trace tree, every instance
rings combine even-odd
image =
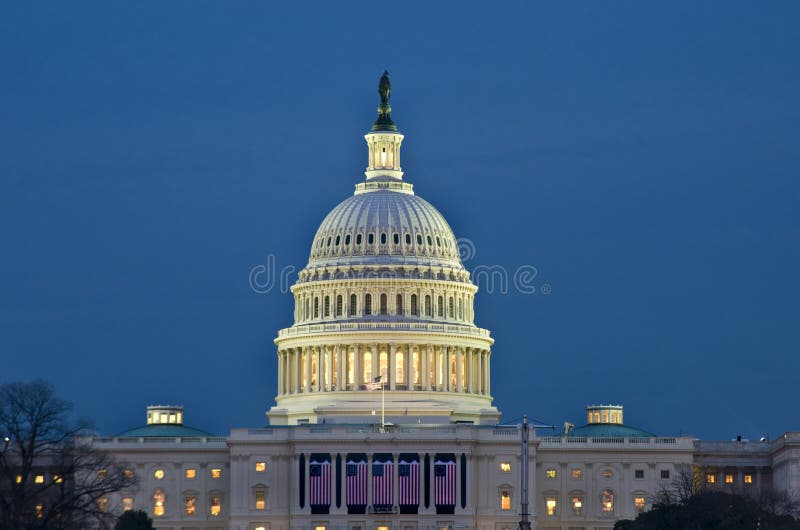
[[[120,516],[114,528],[116,530],[154,530],[153,522],[146,512],[138,510],[140,511],[127,511]]]
[[[55,395],[53,387],[48,383],[39,380],[27,383],[12,383],[0,386],[0,435],[6,439],[0,455],[0,528],[11,530],[50,529],[68,530],[93,527],[110,528],[116,517],[106,509],[106,500],[110,494],[135,485],[135,477],[127,472],[107,453],[96,449],[91,443],[89,422],[82,420],[74,423],[70,421],[71,404]]]

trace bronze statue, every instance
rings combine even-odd
[[[388,70],[385,70],[383,74],[380,79],[378,90],[381,98],[382,103],[387,104],[390,96],[391,88],[391,84],[388,75]]]

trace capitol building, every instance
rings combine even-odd
[[[265,428],[235,428],[226,436],[216,436],[186,424],[202,425],[202,419],[176,405],[148,406],[144,425],[110,437],[96,437],[94,444],[112,453],[139,480],[136,488],[105,500],[110,510],[146,510],[159,530],[229,529],[234,530],[515,530],[525,500],[521,473],[526,469],[531,527],[543,530],[610,530],[616,521],[649,509],[656,495],[682,473],[693,473],[711,487],[756,496],[769,491],[800,495],[800,433],[789,432],[773,441],[703,441],[690,437],[647,432],[632,426],[621,405],[602,404],[586,407],[584,425],[565,425],[560,434],[543,436],[500,423],[500,412],[492,399],[491,368],[494,340],[489,330],[479,327],[481,313],[474,303],[477,288],[460,259],[456,236],[444,217],[405,180],[401,164],[402,134],[391,117],[389,76],[380,79],[377,118],[365,137],[367,149],[366,179],[324,217],[311,243],[308,262],[292,287],[294,324],[276,332],[274,365],[278,391]],[[521,437],[527,436],[527,462],[522,462]]]

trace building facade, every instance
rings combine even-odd
[[[400,160],[403,137],[391,118],[389,77],[384,73],[379,85],[380,104],[376,121],[365,137],[369,149],[365,181],[325,217],[312,242],[309,260],[294,286],[294,323],[275,338],[278,391],[265,428],[234,429],[224,438],[185,426],[181,407],[148,406],[146,425],[112,437],[95,439],[96,445],[110,451],[139,478],[137,487],[104,501],[110,510],[145,509],[160,530],[227,529],[246,530],[400,530],[447,529],[502,530],[515,528],[520,518],[521,431],[515,426],[499,426],[500,413],[491,398],[491,363],[493,340],[489,331],[476,326],[475,287],[461,261],[456,237],[443,216],[404,180]],[[700,473],[709,484],[755,495],[770,490],[800,493],[800,434],[789,433],[776,442],[701,442],[688,437],[662,437],[624,424],[621,405],[589,406],[584,426],[567,425],[559,436],[529,436],[528,475],[530,510],[535,528],[573,530],[610,529],[618,518],[633,518],[652,504],[653,498],[683,472]]]

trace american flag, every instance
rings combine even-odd
[[[346,464],[346,505],[367,505],[367,462],[363,461],[357,462],[349,459]]]
[[[419,477],[419,470],[420,466],[418,461],[414,461],[410,462],[400,461],[398,465],[398,487],[399,505],[413,505],[415,506],[419,504],[419,488],[420,484]]]
[[[373,462],[372,467],[372,471],[373,505],[393,505],[393,467],[394,465],[392,461],[384,462]]]
[[[436,460],[434,468],[435,505],[456,505],[456,462],[447,462]]]
[[[320,462],[313,460],[310,463],[309,476],[310,474],[310,505],[330,505],[331,475],[331,466],[329,461],[324,461]]]
[[[382,376],[376,376],[372,382],[368,382],[365,386],[367,390],[373,391],[376,390],[380,390],[382,387],[381,380]]]

